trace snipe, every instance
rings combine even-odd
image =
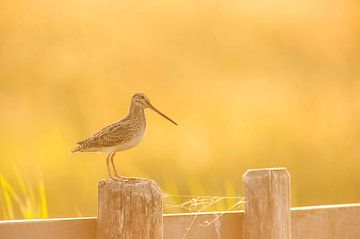
[[[130,108],[127,116],[124,118],[102,129],[90,137],[82,141],[76,143],[79,145],[71,151],[72,153],[80,151],[81,152],[107,152],[106,163],[110,179],[120,179],[122,178],[117,172],[114,162],[114,156],[116,152],[126,150],[136,146],[143,138],[146,128],[146,122],[145,109],[150,108],[168,120],[177,125],[174,121],[153,106],[146,95],[142,93],[136,93],[132,98]],[[116,178],[112,176],[109,164],[111,162]]]

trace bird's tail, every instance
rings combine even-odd
[[[78,146],[71,150],[69,153],[74,153],[80,151],[81,147],[79,144]]]

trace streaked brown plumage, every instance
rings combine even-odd
[[[74,148],[71,152],[104,152],[108,153],[106,160],[109,176],[112,179],[116,179],[111,174],[109,166],[109,160],[110,160],[116,177],[121,178],[118,174],[113,160],[116,152],[126,150],[136,146],[143,138],[146,128],[145,108],[149,108],[155,111],[176,125],[176,123],[153,106],[152,106],[148,98],[142,93],[137,93],[132,98],[128,115],[123,119],[103,128],[92,136],[82,141],[78,142],[78,146]]]

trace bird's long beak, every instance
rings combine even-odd
[[[154,107],[151,103],[147,101],[147,103],[149,107],[150,108],[165,118],[174,124],[177,125],[177,123],[167,116]]]

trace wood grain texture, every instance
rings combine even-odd
[[[98,217],[97,224],[97,239],[162,239],[163,222],[162,219],[162,194],[160,189],[154,181],[136,178],[132,178],[125,181],[103,180],[99,182]]]
[[[360,238],[360,205],[347,204],[349,205],[335,205],[329,206],[307,207],[299,208],[292,210],[291,214],[292,216],[292,239],[304,239],[302,238],[310,239],[355,239]]]
[[[243,176],[245,199],[245,213],[244,228],[243,232],[246,239],[291,239],[290,210],[290,176],[287,170],[282,168],[278,169],[268,169],[250,170]]]
[[[355,239],[360,238],[360,204],[349,204],[343,205],[338,205],[320,206],[293,208],[291,211],[292,239]],[[0,239],[91,239],[95,239],[96,233],[96,224],[97,218],[80,218],[28,220],[0,221]],[[205,227],[201,225],[206,221],[212,221],[220,212],[208,213],[202,213],[198,215],[193,227],[187,237],[183,237],[185,230],[190,224],[196,214],[175,214],[163,216],[164,224],[164,239],[197,239],[210,238],[237,239],[242,238],[242,229],[244,221],[244,211],[238,211],[225,214],[218,219],[220,223]],[[220,237],[218,237],[216,230],[220,231]]]
[[[76,239],[95,239],[96,231],[96,218],[68,218],[66,219],[50,219],[26,220],[0,221],[0,239],[67,239],[71,238]]]
[[[216,213],[200,213],[184,214],[164,215],[164,238],[169,239],[222,239],[233,239],[231,238],[242,239],[243,212],[218,212]]]

